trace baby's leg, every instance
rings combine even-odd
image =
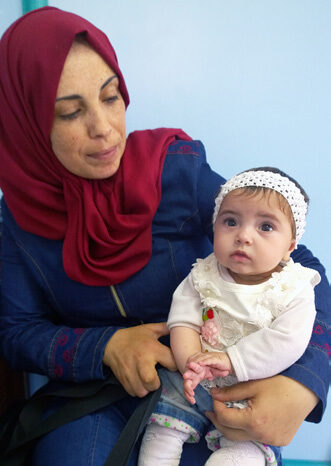
[[[190,437],[191,434],[182,432],[161,426],[155,423],[152,423],[147,426],[142,442],[139,455],[138,466],[177,466],[179,465],[184,442]]]
[[[265,455],[259,447],[252,442],[237,442],[228,440],[221,436],[220,443],[220,448],[213,453],[205,464],[205,466],[220,466],[218,465],[227,466],[265,466]]]

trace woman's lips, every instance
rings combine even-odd
[[[117,146],[113,146],[113,147],[97,152],[87,154],[88,156],[97,160],[106,160],[113,157],[115,154],[117,150]]]

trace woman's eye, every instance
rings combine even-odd
[[[229,227],[233,227],[237,225],[237,223],[235,219],[233,218],[228,218],[224,220],[224,224]]]
[[[80,113],[80,111],[82,110],[78,109],[76,111],[66,114],[61,114],[60,117],[63,120],[72,120],[76,118]]]
[[[263,223],[260,228],[261,230],[266,232],[273,231],[274,228],[273,227],[270,223]]]
[[[112,96],[104,99],[104,101],[108,103],[112,103],[118,100],[118,96],[116,95],[114,96]]]

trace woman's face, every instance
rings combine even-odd
[[[57,93],[54,120],[50,136],[53,151],[58,159],[68,171],[78,176],[89,179],[104,179],[112,176],[117,172],[124,152],[126,140],[125,113],[125,105],[118,87],[119,81],[115,74],[106,62],[89,45],[79,42],[74,42],[66,59],[59,83]]]

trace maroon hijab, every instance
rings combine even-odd
[[[65,169],[53,153],[50,142],[50,133],[54,116],[54,108],[58,83],[67,54],[77,34],[85,32],[87,40],[104,59],[118,76],[120,91],[127,107],[129,103],[129,97],[123,77],[119,68],[115,52],[105,35],[90,23],[79,16],[51,7],[45,7],[29,13],[18,20],[5,32],[0,43],[0,185],[7,203],[15,219],[21,228],[36,235],[55,240],[63,240],[63,262],[66,273],[71,279],[90,285],[103,286],[121,282],[142,268],[149,261],[152,245],[151,224],[161,198],[161,173],[167,147],[175,138],[190,139],[182,130],[166,129],[135,132],[129,135],[119,171],[112,177],[104,180],[87,180],[72,174]]]

